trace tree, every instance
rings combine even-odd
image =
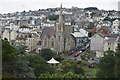
[[[83,10],[86,10],[88,11],[89,9],[89,11],[94,10],[98,10],[98,8],[96,7],[88,7]]]
[[[48,18],[50,20],[57,20],[59,17],[59,15],[49,15]]]
[[[7,40],[2,40],[2,61],[4,62],[8,62],[16,60],[17,57],[16,57],[19,53],[11,46]]]
[[[116,52],[116,69],[117,77],[120,78],[120,44],[119,42]]]
[[[25,54],[25,51],[27,47],[28,46],[21,45],[17,46],[13,45],[13,46],[17,51],[18,52],[23,54],[24,52]]]
[[[105,56],[101,58],[99,63],[98,66],[99,69],[97,73],[97,77],[104,78],[116,78],[116,67],[115,69],[116,63],[116,58],[114,54],[105,54],[107,55],[103,55]],[[108,52],[109,53],[112,51]]]
[[[29,66],[33,68],[34,68],[34,70],[36,77],[39,77],[41,73],[42,74],[46,73],[50,72],[48,73],[53,73],[54,71],[52,67],[48,64],[47,65],[47,61],[39,55],[26,55],[25,57],[29,62]]]
[[[2,77],[5,78],[15,78],[15,75],[13,71],[13,66],[12,68],[13,65],[11,64],[17,60],[17,57],[19,53],[11,46],[7,40],[2,40]]]
[[[29,65],[29,61],[27,61],[24,57],[24,55],[19,55],[19,56],[18,60],[14,63],[12,67],[14,68],[13,71],[14,72],[16,77],[19,78],[35,78],[34,68],[30,67]]]
[[[20,52],[17,52],[15,48],[12,47],[7,40],[3,40],[2,43],[2,75],[3,79],[6,78],[35,78],[33,68],[29,67],[28,63],[30,63],[24,58],[23,57],[23,56],[18,53]]]
[[[62,78],[71,78],[69,79],[76,78],[81,78],[82,76],[83,75],[79,75],[72,72],[68,72],[62,76],[64,77]]]
[[[50,49],[42,49],[40,55],[42,57],[46,60],[48,61],[49,60],[53,57],[55,56],[55,52]]]
[[[59,64],[61,69],[62,69],[64,73],[69,72],[71,69],[72,71],[72,69],[74,65],[74,61],[70,60],[64,60]]]
[[[57,74],[53,74],[47,73],[45,74],[41,74],[39,77],[39,79],[44,78],[48,78],[46,79],[52,78],[52,79],[56,78],[54,79],[62,78],[64,76]]]
[[[76,74],[79,74],[84,75],[84,69],[79,66],[75,65],[74,64],[73,69]]]

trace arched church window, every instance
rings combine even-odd
[[[41,45],[41,41],[40,40],[37,44],[37,45]]]
[[[47,40],[45,39],[44,44],[45,48],[47,45]]]

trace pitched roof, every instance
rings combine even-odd
[[[30,27],[26,26],[22,25],[24,26],[20,26],[20,28],[27,28],[32,29]]]
[[[75,33],[70,33],[75,37],[87,37],[85,35],[80,32],[73,32]]]
[[[55,36],[56,33],[53,27],[45,27],[42,32],[41,34],[41,38],[42,38],[46,35],[49,39],[51,36]]]
[[[102,27],[97,31],[99,32],[106,36],[109,35],[110,35],[109,30],[107,27]]]

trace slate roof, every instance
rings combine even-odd
[[[73,32],[75,33],[70,33],[75,37],[87,37],[85,35],[80,32]]]
[[[53,27],[45,27],[42,32],[41,35],[41,37],[42,39],[45,35],[50,38],[53,34],[54,37],[56,34],[56,33]]]
[[[64,28],[64,32],[62,33],[64,38],[69,38],[71,36],[72,30],[71,26],[65,26]]]

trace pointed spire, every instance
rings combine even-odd
[[[60,9],[59,12],[59,16],[58,27],[57,28],[58,32],[63,32],[64,28],[63,30],[64,24],[62,12],[62,2],[61,5],[59,9]]]
[[[63,19],[62,12],[62,2],[61,5],[59,15],[59,24],[63,23]]]
[[[62,8],[62,2],[61,4],[61,10]]]
[[[61,2],[60,11],[59,16],[62,16],[62,4]]]

